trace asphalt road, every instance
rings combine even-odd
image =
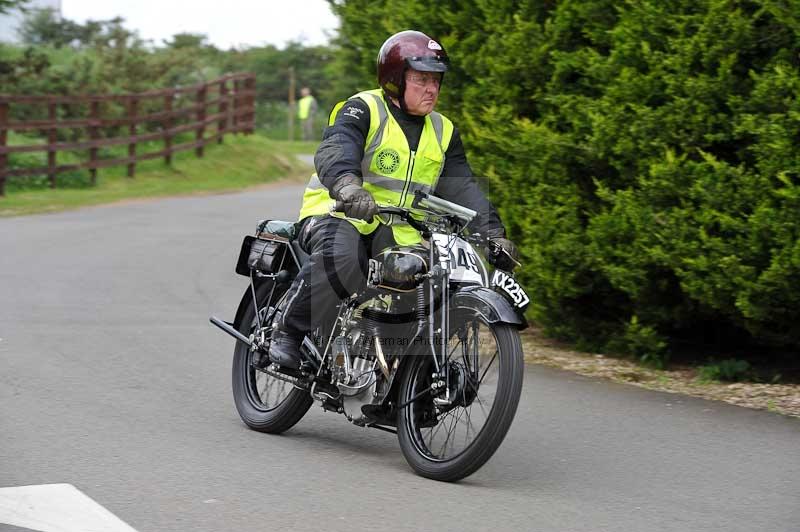
[[[457,484],[438,483],[415,476],[404,462],[394,435],[349,425],[344,418],[315,408],[291,431],[277,437],[249,431],[238,419],[230,393],[230,366],[233,341],[208,323],[210,313],[231,319],[246,283],[232,271],[242,236],[261,218],[292,218],[298,210],[302,188],[291,184],[235,194],[135,202],[58,214],[0,220],[0,487],[57,483],[71,483],[139,531],[390,530],[690,531],[800,531],[800,421],[778,415],[620,385],[535,366],[527,368],[522,400],[511,431],[495,456],[473,476]]]

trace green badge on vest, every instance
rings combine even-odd
[[[389,148],[385,148],[377,154],[377,166],[384,174],[392,174],[397,170],[400,164],[400,156],[396,150]]]

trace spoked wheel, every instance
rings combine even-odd
[[[458,320],[448,341],[447,383],[445,387],[426,393],[431,388],[432,376],[436,369],[432,356],[427,353],[418,355],[407,368],[400,390],[401,404],[419,397],[398,413],[398,437],[403,454],[413,469],[422,476],[443,481],[457,481],[475,472],[494,454],[508,431],[516,411],[521,391],[524,365],[520,339],[516,329],[506,324],[489,324],[473,310],[460,309],[452,316]]]
[[[312,405],[312,399],[309,393],[294,386],[291,382],[279,379],[254,367],[253,362],[256,355],[247,345],[237,341],[233,356],[232,385],[235,404],[240,417],[247,426],[258,431],[270,433],[279,433],[289,429],[299,421]],[[244,314],[239,332],[249,337],[257,326],[255,306],[251,305]],[[257,292],[258,301],[265,301],[271,287],[271,283],[263,283]],[[273,303],[282,295],[277,288],[272,298]]]

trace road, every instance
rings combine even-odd
[[[344,418],[314,407],[294,429],[278,437],[248,431],[235,413],[230,390],[232,340],[207,322],[211,313],[230,320],[246,283],[232,271],[241,239],[262,218],[292,218],[299,209],[301,185],[275,185],[243,193],[140,201],[57,214],[0,219],[0,487],[70,483],[140,532],[388,529],[392,530],[691,531],[800,531],[800,421],[775,414],[621,385],[537,366],[527,366],[522,400],[511,431],[495,456],[476,474],[458,484],[437,483],[415,476],[404,462],[394,435],[349,425]],[[0,530],[23,530],[1,524]]]

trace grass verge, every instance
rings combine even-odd
[[[196,157],[193,152],[183,152],[173,155],[173,163],[169,167],[160,160],[150,160],[137,164],[135,178],[127,178],[125,166],[98,170],[97,186],[86,185],[87,178],[83,176],[73,182],[67,177],[61,178],[56,189],[22,183],[16,186],[8,186],[5,197],[0,197],[0,216],[12,216],[68,210],[91,205],[103,204],[132,199],[229,191],[241,189],[283,179],[307,179],[311,169],[294,156],[300,153],[315,153],[316,143],[271,140],[259,135],[227,137],[222,145],[207,145],[203,159]]]
[[[769,411],[793,417],[800,418],[800,383],[768,383],[746,382],[726,383],[704,379],[698,367],[678,366],[662,370],[645,367],[633,361],[605,355],[579,352],[560,342],[547,338],[534,327],[521,334],[526,362],[552,367],[591,377],[597,377],[654,390],[725,402],[739,406]]]

